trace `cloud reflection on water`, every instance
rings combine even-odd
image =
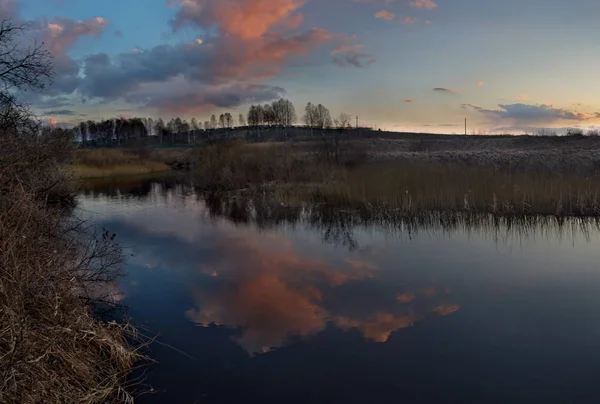
[[[92,198],[86,199],[86,208],[103,212],[104,224],[133,242],[134,255],[128,261],[146,271],[167,271],[171,277],[187,279],[186,289],[191,289],[194,305],[184,312],[188,319],[201,326],[216,325],[234,330],[234,340],[250,354],[263,352],[292,343],[299,338],[307,339],[323,331],[329,326],[348,331],[359,331],[366,340],[379,343],[386,342],[395,331],[408,327],[431,316],[447,315],[456,312],[461,306],[443,300],[449,299],[449,290],[424,280],[408,284],[398,283],[402,276],[398,271],[388,267],[380,268],[379,262],[388,255],[382,246],[374,245],[353,251],[336,249],[332,259],[326,252],[330,247],[315,246],[300,248],[305,232],[280,232],[256,228],[251,224],[237,225],[226,219],[207,220],[207,207],[203,202],[177,188],[162,194],[160,187],[149,187],[152,191],[144,203],[136,199],[119,199],[118,203]],[[104,206],[114,206],[109,211]]]
[[[185,315],[200,326],[216,325],[237,329],[240,333],[233,339],[250,354],[265,352],[287,344],[298,338],[308,338],[324,330],[329,323],[343,330],[358,329],[366,340],[385,343],[394,331],[411,326],[417,321],[430,314],[450,314],[449,306],[458,311],[459,305],[443,304],[437,308],[421,308],[417,311],[408,305],[413,299],[403,301],[399,299],[392,307],[381,307],[366,316],[342,314],[329,307],[335,290],[353,282],[360,284],[375,277],[379,271],[375,262],[346,259],[337,266],[318,258],[303,256],[286,237],[263,231],[259,238],[257,234],[232,234],[220,238],[214,247],[218,252],[216,262],[201,263],[198,269],[201,273],[212,276],[216,284],[211,287],[197,286],[194,291],[196,307],[187,311]],[[420,295],[425,298],[433,295],[436,288],[428,287]],[[404,292],[405,296],[416,296],[410,292]]]

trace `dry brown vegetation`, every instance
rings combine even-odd
[[[26,133],[20,134],[1,132],[0,138],[0,403],[38,403],[42,402],[87,403],[132,402],[126,379],[127,375],[142,356],[131,344],[135,331],[126,325],[102,321],[93,314],[93,308],[110,296],[121,273],[120,250],[112,235],[105,233],[96,239],[78,220],[70,219],[73,196],[69,179],[62,168],[71,160],[70,139],[57,136],[36,137]]]
[[[267,191],[274,202],[288,204],[317,203],[339,208],[365,210],[375,213],[383,210],[398,215],[413,215],[439,211],[490,213],[501,215],[526,215],[531,214],[573,216],[596,216],[600,214],[600,178],[593,169],[585,176],[577,171],[541,169],[533,163],[525,168],[509,164],[499,164],[493,159],[471,159],[467,158],[442,160],[428,157],[426,153],[416,154],[411,158],[406,157],[385,160],[377,159],[355,163],[350,158],[338,163],[329,158],[329,152],[318,147],[299,148],[289,144],[276,144],[259,148],[238,142],[209,146],[198,151],[195,176],[198,185],[208,190],[245,190],[250,193]],[[354,156],[346,151],[339,155]]]
[[[105,232],[98,239],[71,215],[74,197],[67,169],[73,160],[72,134],[67,130],[41,128],[28,109],[14,97],[19,91],[28,88],[43,89],[52,72],[49,54],[38,44],[27,45],[26,25],[14,25],[6,19],[0,23],[0,62],[4,67],[0,75],[0,246],[0,403],[36,403],[103,403],[133,401],[125,378],[142,355],[130,344],[136,337],[127,325],[103,321],[96,314],[96,309],[104,307],[103,296],[109,297],[121,272],[119,248],[112,235]]]
[[[144,154],[135,151],[116,149],[81,149],[76,152],[73,167],[74,172],[81,178],[85,179],[115,176],[136,175],[170,171],[170,167],[163,161],[148,157]]]

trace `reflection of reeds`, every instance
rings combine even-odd
[[[407,213],[399,210],[379,209],[340,209],[323,204],[308,203],[289,205],[274,202],[269,195],[249,195],[232,197],[227,194],[218,194],[212,193],[202,195],[212,216],[223,216],[237,223],[252,223],[261,228],[269,228],[284,225],[305,225],[319,232],[324,242],[340,245],[352,250],[359,248],[354,232],[359,228],[373,227],[402,236],[412,237],[420,232],[445,234],[455,232],[477,233],[482,236],[491,237],[498,241],[513,236],[524,238],[542,235],[553,235],[559,237],[568,232],[588,237],[592,231],[600,231],[600,217],[568,217],[553,215],[503,215],[481,212],[467,212],[444,210],[414,213]]]

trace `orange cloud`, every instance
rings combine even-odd
[[[200,309],[187,311],[188,317],[200,325],[206,326],[210,324],[244,328],[243,334],[235,340],[250,353],[264,352],[272,348],[282,346],[294,336],[306,337],[315,334],[325,327],[328,315],[321,302],[323,286],[337,287],[351,280],[356,280],[371,276],[368,265],[349,265],[349,268],[336,268],[318,259],[305,259],[298,254],[288,240],[272,235],[265,235],[261,242],[252,237],[228,237],[220,241],[219,246],[223,257],[221,263],[215,267],[200,267],[201,272],[211,276],[217,274],[217,279],[222,280],[221,287],[211,293],[196,293],[195,297]]]
[[[413,24],[417,22],[418,21],[414,18],[409,16],[406,16],[402,21],[402,23],[409,24]]]
[[[44,42],[53,55],[60,55],[73,44],[79,37],[88,35],[93,36],[99,35],[104,28],[109,24],[103,17],[97,17],[78,21],[61,18],[57,18],[54,22],[46,24],[46,32]]]
[[[434,308],[434,312],[439,315],[444,316],[452,314],[456,312],[461,308],[460,305],[456,304],[443,304]]]
[[[364,48],[364,44],[347,44],[343,43],[333,48],[330,52],[331,55],[335,55],[345,53],[352,52],[356,52],[360,51]]]
[[[222,38],[214,49],[214,56],[211,60],[211,70],[216,78],[224,78],[226,82],[235,79],[241,80],[264,79],[274,77],[279,73],[283,64],[289,57],[307,54],[317,47],[326,44],[334,39],[335,35],[326,30],[314,28],[304,33],[287,37],[273,37],[269,36],[240,42],[234,38]]]
[[[397,317],[389,313],[376,313],[372,319],[364,322],[343,318],[338,318],[334,321],[337,326],[345,330],[355,328],[361,331],[365,339],[382,343],[387,341],[392,333],[400,329],[413,326],[415,320],[410,316],[399,316]]]
[[[302,16],[296,13],[304,4],[304,0],[179,0],[180,8],[173,23],[175,29],[186,25],[197,24],[206,27],[218,25],[222,33],[245,40],[257,39],[262,37],[275,27],[294,28],[300,24]]]
[[[393,20],[396,16],[396,14],[388,11],[386,10],[382,10],[378,12],[374,14],[374,16],[379,19],[383,19],[389,21]]]
[[[251,233],[232,236],[225,236],[215,241],[219,260],[209,265],[200,265],[199,272],[211,277],[209,290],[198,289],[193,293],[197,308],[186,311],[188,318],[201,326],[213,325],[235,328],[241,332],[233,339],[250,354],[262,353],[287,344],[297,338],[308,338],[323,330],[329,322],[344,330],[358,329],[366,339],[381,343],[386,342],[394,331],[411,326],[419,319],[431,314],[447,315],[457,310],[453,305],[440,305],[432,309],[425,298],[420,316],[414,313],[414,308],[401,305],[391,305],[392,311],[382,310],[373,310],[371,315],[359,319],[347,314],[339,315],[325,305],[325,296],[330,291],[347,283],[373,277],[376,265],[364,261],[346,260],[344,267],[335,267],[320,259],[303,257],[296,251],[290,240],[276,234],[262,233],[260,239]],[[408,292],[397,296],[398,302],[407,303],[417,298],[417,293]]]
[[[397,296],[397,300],[402,303],[408,303],[412,301],[416,298],[416,295],[413,293],[409,292],[407,293],[401,294]]]
[[[417,8],[430,9],[436,8],[439,5],[432,0],[415,0],[410,3],[410,5]]]
[[[486,84],[482,81],[477,81],[476,84],[478,86],[483,86]]]
[[[52,119],[48,119],[48,124],[52,126],[54,126],[58,124],[58,120],[54,119],[50,118]]]

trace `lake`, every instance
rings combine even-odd
[[[270,207],[267,219],[250,206],[202,199],[187,180],[132,180],[92,186],[79,195],[78,215],[116,234],[126,256],[126,274],[114,298],[125,304],[133,321],[146,335],[158,337],[148,354],[158,362],[143,369],[146,381],[156,393],[139,397],[138,403],[338,403],[391,402],[414,403],[600,403],[596,377],[600,372],[600,264],[598,223],[580,220],[535,219],[525,223],[500,223],[489,220],[435,220],[410,226],[373,223],[342,216],[287,212],[284,207]]]

